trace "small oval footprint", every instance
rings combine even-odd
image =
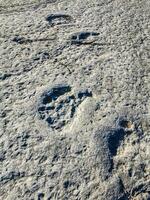
[[[71,44],[81,45],[84,44],[90,44],[96,41],[97,40],[97,36],[100,34],[96,32],[76,32],[78,33],[74,33],[71,37]]]
[[[67,24],[71,22],[72,21],[72,17],[70,15],[58,13],[56,14],[51,14],[46,17],[46,21],[50,22],[49,23],[49,25],[54,26],[63,24]]]

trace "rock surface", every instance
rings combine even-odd
[[[1,120],[0,137],[0,199],[7,200],[87,200],[150,200],[150,195],[150,85],[150,0],[144,0],[30,0],[26,1],[22,0],[0,0],[0,94],[0,116]]]

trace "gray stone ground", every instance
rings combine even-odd
[[[30,0],[0,0],[0,88],[1,109],[0,154],[0,199],[5,200],[87,200],[150,200],[150,108],[150,75],[150,0],[144,0]]]

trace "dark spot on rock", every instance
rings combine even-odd
[[[55,111],[56,109],[56,112],[60,110],[63,106],[63,103],[61,103],[56,107]]]
[[[66,181],[63,183],[63,187],[66,189],[71,185],[70,181],[66,180],[68,181]]]
[[[123,128],[131,128],[131,124],[132,125],[130,121],[123,117],[120,117],[118,121],[118,126],[122,127]]]
[[[1,175],[0,182],[6,183],[12,180],[16,180],[20,178],[25,176],[25,172],[22,172],[12,171],[8,173],[2,176]]]
[[[52,102],[52,100],[51,95],[47,94],[46,93],[43,99],[43,102],[41,103],[46,104]]]
[[[59,96],[64,95],[66,93],[71,91],[71,87],[69,86],[61,86],[63,87],[59,87],[53,88],[53,90],[52,99],[56,100]]]
[[[4,80],[10,77],[11,77],[12,74],[6,73],[0,75],[0,80]]]
[[[82,149],[80,150],[74,151],[76,152],[74,153],[78,155],[83,153],[83,150]]]
[[[78,93],[78,98],[82,99],[84,97],[92,97],[92,92],[90,92],[87,90],[83,91],[82,93],[82,91]]]
[[[50,177],[52,179],[56,177],[58,174],[58,173],[59,172],[55,171],[51,173],[47,176]]]
[[[70,117],[73,118],[74,114],[75,114],[76,108],[75,106],[72,106],[71,111]]]
[[[56,123],[57,124],[51,127],[54,128],[57,130],[57,129],[61,129],[65,124],[65,120],[61,120],[63,121],[58,121],[60,122]]]
[[[42,54],[42,58],[45,59],[49,59],[49,53],[47,52],[43,52]]]
[[[24,40],[24,37],[16,36],[12,39],[12,41],[17,43],[22,44]]]
[[[128,195],[125,194],[123,195],[122,196],[117,199],[119,200],[129,200]]]
[[[135,194],[139,194],[147,191],[147,187],[145,187],[144,183],[140,183],[142,184],[139,184],[132,189],[132,193],[133,197]]]
[[[45,119],[45,114],[42,113],[42,115],[39,111],[40,115],[40,119],[43,120]]]
[[[0,112],[0,116],[1,118],[5,118],[6,117],[6,113],[7,112],[4,111]]]
[[[25,149],[26,148],[28,144],[28,140],[30,137],[29,133],[25,131],[23,132],[17,137],[20,148]]]
[[[45,107],[45,110],[49,111],[50,110],[54,110],[56,108],[53,106],[49,106]]]
[[[39,162],[40,164],[47,160],[47,156],[46,155],[42,155],[40,159],[39,158]]]
[[[99,33],[91,32],[80,32],[78,35],[79,40],[83,40],[88,38],[90,36],[97,36],[98,34]]]
[[[6,152],[0,152],[0,162],[4,161],[5,160],[5,156]]]
[[[32,40],[24,38],[24,37],[19,36],[15,36],[12,40],[12,42],[16,42],[18,44],[31,43],[32,41]]]
[[[38,183],[34,182],[31,187],[30,191],[33,193],[39,189],[40,187]]]
[[[78,35],[73,35],[71,38],[71,40],[77,40],[78,39]]]
[[[131,168],[130,170],[129,168],[128,173],[129,177],[132,177],[132,173],[133,173]]]
[[[38,108],[39,113],[40,112],[45,111],[45,108],[46,107],[42,106]]]
[[[50,58],[48,57],[50,57],[48,52],[41,52],[37,53],[36,55],[34,55],[33,59],[34,61],[39,60],[43,61],[42,62],[48,59]],[[33,42],[35,41],[37,40],[33,40]]]
[[[39,193],[38,196],[38,200],[42,200],[44,197],[45,196],[44,193]]]
[[[58,161],[59,157],[60,156],[56,153],[53,157],[52,162]]]
[[[48,121],[48,124],[52,124],[53,122],[52,118],[50,117],[49,116],[46,120],[47,123]]]
[[[67,97],[66,98],[63,102],[62,100],[62,103],[70,103],[72,100],[72,103],[75,99],[75,97],[76,96],[72,95]]]

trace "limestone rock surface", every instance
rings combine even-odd
[[[5,200],[138,200],[150,200],[150,0],[144,0],[27,0],[0,0],[0,199]]]

